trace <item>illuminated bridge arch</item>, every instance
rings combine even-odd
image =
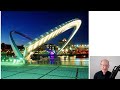
[[[53,38],[54,38],[60,34],[66,31],[71,28],[74,28],[74,30],[72,34],[70,36],[68,40],[57,53],[58,55],[60,51],[61,52],[62,49],[66,46],[76,33],[80,27],[82,22],[81,21],[80,19],[76,18],[77,19],[73,19],[58,26],[53,29],[51,29],[48,33],[47,31],[44,35],[40,35],[40,37],[36,38],[30,42],[25,45],[24,44],[25,49],[23,57],[24,56],[28,61],[30,58],[31,53],[29,52],[31,52],[37,48],[38,47],[42,45]]]
[[[26,60],[30,60],[30,55],[31,55],[30,51],[31,52],[37,48],[38,47],[42,45],[53,38],[54,38],[60,34],[68,30],[69,29],[74,27],[74,31],[73,32],[70,36],[68,40],[57,53],[58,55],[60,51],[66,46],[76,33],[78,30],[81,24],[81,20],[76,18],[77,19],[73,19],[60,25],[59,26],[54,28],[55,29],[51,29],[48,33],[47,31],[44,35],[40,35],[40,37],[36,38],[33,40],[32,39],[25,35],[16,31],[11,31],[10,34],[10,40],[12,48],[14,52],[18,59],[23,60],[24,60],[24,57]],[[25,49],[24,52],[23,56],[22,54],[17,47],[17,45],[16,45],[14,40],[12,36],[13,33],[15,33],[27,38],[27,39],[32,40],[32,41],[28,43],[25,45],[24,46]]]
[[[10,34],[9,38],[10,40],[11,46],[15,54],[19,60],[24,60],[24,58],[22,54],[19,50],[16,44],[15,43],[15,42],[12,35],[13,33],[18,34],[30,40],[33,40],[31,38],[19,32],[15,31],[11,31]]]

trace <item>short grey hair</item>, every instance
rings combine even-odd
[[[109,61],[106,59],[102,59],[100,64],[104,61],[108,63],[109,66]]]

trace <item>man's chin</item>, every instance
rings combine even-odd
[[[104,73],[108,72],[106,70],[102,70],[103,74]]]

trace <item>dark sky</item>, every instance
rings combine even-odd
[[[1,14],[2,15],[1,18],[2,22],[0,23],[2,24],[1,29],[1,42],[4,43],[8,44],[10,43],[9,38],[9,34],[11,30],[15,30],[24,34],[32,38],[32,39],[36,38],[53,28],[63,23],[75,18],[78,18],[82,20],[82,23],[80,28],[71,41],[75,44],[88,44],[88,11],[55,11],[2,11]],[[72,32],[74,30],[72,29],[69,30],[59,35],[55,38],[49,41],[49,43],[57,44],[59,40],[61,40],[63,38],[68,38]],[[23,45],[30,41],[29,40],[17,34],[14,34],[13,36],[15,41],[17,45]]]

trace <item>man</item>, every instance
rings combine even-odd
[[[98,71],[96,74],[95,72],[94,79],[109,79],[109,78],[111,74],[111,73],[112,72],[108,71],[109,65],[109,61],[107,59],[103,59],[103,61],[102,59],[100,64],[101,68],[101,71]]]

